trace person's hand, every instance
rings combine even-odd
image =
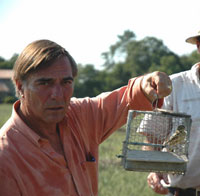
[[[169,183],[167,179],[167,175],[166,174],[154,173],[153,172],[149,174],[147,178],[147,182],[150,188],[151,187],[152,189],[155,193],[164,195],[168,194],[169,191],[168,188],[164,187],[161,182],[161,180],[164,180],[165,184],[168,184]]]
[[[168,75],[163,72],[159,72],[157,71],[143,76],[142,83],[141,81],[141,86],[142,90],[145,95],[149,100],[150,102],[154,102],[155,100],[159,98],[163,98],[167,96],[171,93],[172,89],[172,83]]]

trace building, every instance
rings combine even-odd
[[[13,74],[13,70],[7,69],[0,69],[0,104],[3,101],[6,96],[14,96],[15,94],[14,86],[11,79],[12,79]]]

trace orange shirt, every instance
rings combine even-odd
[[[152,110],[152,106],[143,94],[140,88],[141,77],[130,80],[128,85],[114,91],[102,94],[94,98],[86,98],[80,99],[72,98],[69,108],[65,118],[59,125],[60,135],[64,151],[65,157],[55,152],[51,146],[47,139],[42,138],[27,126],[20,118],[17,113],[20,103],[18,100],[14,105],[11,117],[0,131],[0,195],[5,196],[77,196],[94,196],[98,195],[98,147],[105,139],[121,126],[126,123],[128,110],[130,109],[147,110]]]

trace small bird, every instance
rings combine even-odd
[[[185,129],[185,126],[184,125],[180,125],[176,128],[178,129],[170,136],[168,140],[163,143],[164,146],[172,146],[182,143],[185,139],[187,133]]]

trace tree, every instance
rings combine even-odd
[[[0,63],[5,62],[5,59],[4,58],[0,56]]]
[[[15,54],[8,60],[6,60],[1,57],[0,58],[0,69],[12,69],[16,60],[18,56],[19,55]]]
[[[133,41],[129,43],[127,53],[127,57],[125,61],[125,64],[132,73],[133,78],[134,77],[140,75],[157,70],[158,70],[162,67],[163,71],[165,71],[166,66],[163,64],[164,58],[165,60],[170,57],[175,61],[176,60],[178,61],[175,63],[179,63],[176,55],[169,50],[163,43],[162,40],[157,39],[153,37],[147,37],[139,41]]]
[[[103,66],[108,69],[109,69],[113,68],[115,64],[120,60],[118,59],[123,59],[125,57],[127,50],[126,48],[130,41],[135,39],[135,35],[132,31],[128,30],[126,30],[123,35],[118,35],[119,42],[118,40],[116,44],[110,46],[109,51],[107,52],[102,53],[102,56],[105,60],[105,62]]]
[[[200,61],[200,54],[198,54],[198,53],[196,50],[194,51],[190,54],[181,56],[180,59],[181,62],[184,68],[184,70],[187,70],[191,68],[191,66]]]
[[[163,43],[163,41],[154,37],[146,37],[140,40],[136,40],[136,36],[135,33],[127,29],[122,35],[118,35],[118,39],[117,42],[109,47],[109,51],[102,53],[102,57],[103,57],[105,61],[103,70],[96,70],[94,65],[89,64],[83,65],[79,64],[78,67],[79,72],[78,76],[75,80],[75,85],[74,96],[79,97],[83,97],[88,96],[92,97],[97,95],[103,92],[110,91],[117,88],[127,84],[130,78],[139,76],[149,72],[158,71],[162,71],[167,73],[168,75],[182,71],[190,69],[192,65],[200,60],[200,55],[195,51],[188,55],[184,55],[180,57],[168,49]],[[0,58],[0,69],[12,69],[18,55],[14,54],[8,61],[1,57]]]
[[[78,65],[79,73],[78,71],[78,76],[75,81],[75,85],[74,96],[79,97],[83,97],[88,96],[93,97],[101,93],[104,88],[103,87],[104,85],[103,80],[100,79],[101,75],[101,71],[95,69],[93,65],[88,64],[84,66],[80,65]]]

